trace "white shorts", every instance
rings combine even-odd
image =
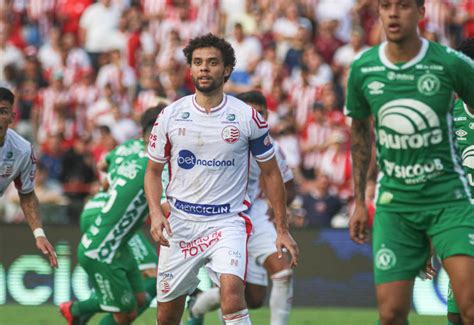
[[[277,234],[273,223],[269,220],[267,215],[260,215],[256,210],[252,216],[252,209],[250,212],[250,217],[252,221],[252,233],[249,239],[248,246],[248,254],[249,256],[247,274],[247,282],[263,286],[268,286],[268,277],[267,272],[263,266],[264,262],[268,257],[277,251],[276,246],[276,242]]]
[[[211,280],[218,286],[220,274],[233,274],[245,281],[247,265],[247,242],[252,226],[249,218],[242,214],[237,216],[211,222],[199,222],[181,219],[171,216],[169,220],[173,234],[172,238],[166,235],[171,247],[161,246],[159,251],[157,277],[157,302],[164,302],[171,301],[181,296],[191,294],[199,284],[198,276],[199,270],[204,265],[207,269]]]

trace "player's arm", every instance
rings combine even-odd
[[[57,257],[55,251],[53,247],[47,239],[42,226],[41,218],[39,212],[39,202],[37,197],[34,191],[25,194],[19,193],[20,202],[20,206],[33,233],[36,239],[36,246],[43,254],[49,258],[50,265],[55,268],[58,266]]]
[[[164,234],[163,230],[166,229],[167,233],[171,236],[172,232],[168,221],[163,212],[161,204],[161,197],[163,189],[162,186],[162,175],[164,164],[162,163],[156,162],[150,159],[148,162],[144,180],[146,197],[148,204],[151,223],[150,231],[153,239],[161,245],[168,246],[169,248],[169,243]]]
[[[359,68],[358,59],[351,66],[347,84],[347,89],[345,111],[346,115],[352,117],[351,132],[351,148],[355,203],[355,208],[353,213],[350,218],[349,229],[351,239],[357,243],[362,244],[368,240],[367,223],[368,225],[368,213],[365,200],[365,193],[367,181],[367,172],[369,168],[371,153],[370,110],[370,106],[366,99],[362,88],[363,82]]]
[[[447,66],[449,72],[451,76],[453,82],[453,86],[455,91],[463,101],[470,107],[474,107],[474,93],[472,90],[472,80],[474,80],[474,61],[464,54],[450,49],[446,49],[450,54],[449,60]]]
[[[277,232],[277,246],[279,257],[280,259],[282,256],[282,251],[285,247],[289,252],[291,256],[291,266],[297,266],[299,253],[297,244],[290,234],[286,212],[286,193],[281,174],[275,156],[269,160],[262,162],[258,162],[262,176],[266,184],[266,188],[271,190],[267,191],[268,198],[272,206],[274,215]]]

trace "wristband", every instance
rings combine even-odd
[[[42,237],[46,237],[44,230],[41,228],[36,228],[33,232],[35,238]]]

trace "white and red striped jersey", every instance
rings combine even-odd
[[[26,6],[27,14],[30,19],[37,20],[44,18],[50,13],[54,12],[54,11],[56,4],[56,0],[27,0],[26,2]]]
[[[98,99],[100,95],[100,92],[94,84],[90,85],[80,84],[71,88],[71,95],[76,107],[76,112],[77,130],[79,135],[83,135],[87,128],[87,112],[88,108],[92,106]]]
[[[447,34],[450,11],[449,10],[450,5],[448,0],[425,0],[425,16],[429,25],[438,35],[440,42],[444,44],[448,44]]]
[[[141,7],[144,14],[147,18],[153,17],[164,14],[167,6],[167,0],[142,0],[141,3]]]
[[[257,161],[265,162],[274,156],[273,145],[268,133],[268,126],[265,120],[251,107],[234,97],[224,94],[222,102],[208,113],[198,105],[194,95],[184,97],[165,108],[157,120],[151,134],[148,149],[149,159],[159,163],[169,163],[170,180],[166,193],[171,206],[172,215],[182,219],[188,219],[200,221],[210,221],[230,217],[249,209],[250,203],[246,190],[247,186],[251,152]]]
[[[74,110],[71,93],[67,89],[59,90],[49,87],[40,92],[38,97],[39,113],[40,118],[39,123],[38,137],[41,144],[47,137],[60,131],[61,126],[64,121],[65,110]]]
[[[124,64],[119,67],[113,64],[108,64],[102,67],[101,67],[97,75],[96,84],[101,91],[107,84],[113,85],[114,92],[119,93],[122,87],[123,86],[128,88],[135,87],[136,83],[136,78],[134,70],[129,66]]]
[[[326,145],[329,138],[333,130],[325,123],[318,124],[314,122],[307,123],[307,125],[303,133],[303,141],[305,145],[317,146],[318,147],[323,147]],[[324,150],[314,150],[304,154],[303,159],[303,166],[307,169],[318,167]]]
[[[34,180],[36,169],[36,159],[31,144],[14,131],[8,128],[4,143],[0,148],[0,196],[2,196],[4,192],[11,182],[13,181],[19,193],[24,194],[31,193],[34,189]]]
[[[296,84],[291,88],[290,95],[290,101],[295,108],[294,113],[295,121],[299,128],[303,128],[306,124],[308,120],[313,104],[319,99],[321,93],[321,89],[315,86],[309,85],[304,86],[300,84]]]

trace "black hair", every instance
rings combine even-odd
[[[158,116],[161,112],[167,105],[165,103],[161,102],[155,106],[148,109],[142,114],[140,121],[141,126],[144,134],[152,129],[156,120]]]
[[[217,49],[221,52],[223,59],[225,68],[226,67],[230,66],[232,71],[236,63],[235,53],[233,48],[227,41],[222,38],[220,38],[209,32],[208,34],[197,37],[190,40],[188,44],[183,50],[185,56],[188,64],[191,65],[192,61],[192,57],[194,50],[202,48],[213,47]],[[224,81],[228,81],[230,74],[226,78],[225,76]]]
[[[252,103],[257,104],[265,108],[267,107],[267,105],[266,100],[264,96],[261,92],[256,90],[251,90],[253,91],[249,91],[241,93],[236,96],[238,99],[247,103]]]
[[[470,58],[474,60],[474,38],[470,38],[465,40],[459,45],[460,46],[456,49],[460,52],[461,52]]]
[[[415,0],[416,5],[419,7],[424,6],[425,2],[425,0]]]
[[[6,101],[10,103],[12,105],[14,104],[15,96],[9,89],[2,87],[0,87],[0,101]]]

